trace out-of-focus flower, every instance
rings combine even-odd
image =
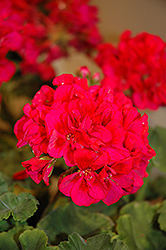
[[[166,105],[166,44],[160,37],[146,33],[146,32],[140,34],[132,38],[130,31],[125,31],[122,35],[118,44],[117,47],[113,46],[112,44],[106,43],[99,45],[98,50],[98,54],[96,58],[96,62],[102,69],[104,74],[104,78],[101,85],[108,85],[112,87],[116,92],[121,91],[125,91],[131,98],[135,106],[141,109],[149,108],[152,109],[157,109],[159,106]]]
[[[0,83],[9,81],[14,74],[16,70],[14,63],[6,58],[11,51],[19,55],[21,61],[17,62],[18,68],[22,74],[32,73],[33,74],[37,74],[45,81],[53,79],[55,75],[55,71],[52,66],[52,62],[69,54],[69,48],[72,46],[86,53],[90,54],[102,40],[101,36],[97,28],[97,24],[98,20],[97,15],[97,7],[89,5],[90,1],[80,0],[82,1],[73,0],[69,1],[63,0],[53,0],[49,1],[45,0],[30,0],[32,1],[22,0],[17,1],[11,0],[5,0],[0,2],[0,54],[1,58],[0,63]]]
[[[85,78],[88,79],[88,84],[91,85],[95,84],[99,84],[100,76],[100,75],[97,71],[93,76],[87,66],[80,66],[82,67],[78,67],[76,72],[77,76],[81,78]]]
[[[29,176],[26,172],[25,170],[22,170],[17,172],[13,175],[13,179],[16,180],[23,180],[28,178]]]

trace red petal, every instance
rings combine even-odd
[[[89,186],[89,195],[93,198],[99,200],[103,199],[106,196],[107,192],[106,185],[105,187],[104,183],[99,180],[99,178],[95,178],[95,179],[91,184],[91,182],[87,180],[87,182]]]
[[[123,192],[122,188],[115,183],[113,181],[109,180],[108,189],[108,193],[106,197],[106,198],[103,199],[103,202],[107,205],[109,206],[110,205],[116,202],[122,197],[123,193]]]
[[[66,145],[67,143],[65,139],[64,140],[64,136],[60,135],[56,130],[52,130],[54,131],[52,132],[48,146],[48,149],[47,149],[50,156],[57,158],[61,158],[63,156],[64,152],[65,149],[67,145]]]
[[[71,195],[71,190],[76,182],[78,181],[79,177],[79,173],[78,172],[71,174],[61,179],[61,177],[58,184],[59,189],[64,195],[69,196]]]
[[[133,161],[131,157],[128,158],[123,160],[113,164],[114,165],[110,165],[112,166],[110,167],[114,169],[116,173],[120,173],[127,174],[131,171],[133,165]]]
[[[27,171],[24,170],[17,172],[13,175],[13,179],[16,180],[23,180],[29,177],[29,175],[25,172]]]
[[[10,61],[9,61],[6,59],[1,59],[0,66],[0,83],[2,82],[6,82],[10,80],[14,74],[16,70],[16,67],[14,63]]]
[[[98,125],[94,127],[94,130],[91,134],[91,136],[96,137],[99,139],[104,142],[109,142],[112,138],[112,134],[107,128],[103,126]]]
[[[88,193],[87,183],[86,182],[82,176],[75,184],[72,189],[71,192],[71,197],[73,201],[76,205],[83,206],[88,206],[92,204],[93,202],[94,204],[95,199],[91,198]]]
[[[91,167],[91,165],[94,160],[96,156],[96,154],[94,153],[95,152],[87,149],[79,149],[81,150],[76,150],[74,156],[75,162],[81,170],[83,170]]]
[[[66,84],[72,84],[74,80],[74,76],[71,74],[63,74],[59,76],[58,76],[55,78],[54,79],[52,84],[55,85],[60,86]]]

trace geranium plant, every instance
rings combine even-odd
[[[150,128],[147,114],[145,108],[155,109],[166,104],[165,100],[165,42],[159,37],[144,32],[132,38],[129,30],[123,33],[117,46],[107,43],[101,43],[102,39],[97,27],[97,8],[88,0],[49,0],[24,0],[18,1],[6,0],[0,3],[0,55],[1,110],[0,129],[1,134],[0,147],[0,250],[90,250],[133,250],[166,249],[166,199],[165,176],[166,170],[165,150],[166,144],[166,128]],[[58,63],[58,58],[70,56],[71,46],[86,54],[103,70],[104,76],[90,70],[85,66],[78,67],[75,74],[65,73],[57,75],[54,62]],[[14,98],[23,96],[26,100],[23,105],[18,105],[15,113]],[[142,115],[137,109],[142,109]]]
[[[149,161],[155,154],[154,150],[150,147],[147,139],[148,133],[148,128],[147,115],[145,114],[141,117],[140,113],[133,106],[132,101],[122,93],[114,94],[110,87],[103,87],[99,85],[94,85],[88,88],[87,79],[79,78],[69,74],[64,74],[54,78],[53,84],[59,86],[54,90],[48,86],[43,86],[34,97],[31,105],[27,103],[24,107],[24,115],[16,124],[14,130],[18,140],[18,148],[28,143],[31,147],[36,157],[22,163],[28,173],[37,184],[43,179],[48,186],[48,178],[52,171],[53,165],[58,158],[64,157],[66,165],[72,168],[62,174],[59,180],[59,190],[66,195],[71,197],[75,204],[82,206],[88,206],[101,200],[108,205],[118,201],[124,195],[136,192],[143,184],[143,178],[147,176],[146,169]]]

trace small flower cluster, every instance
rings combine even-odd
[[[48,86],[42,86],[33,99],[31,104],[26,104],[23,109],[24,115],[15,125],[14,131],[18,140],[17,146],[22,148],[26,143],[30,145],[36,157],[23,163],[23,167],[33,180],[38,183],[43,179],[46,184],[49,185],[49,177],[53,168],[53,165],[57,158],[63,157],[66,163],[70,168],[59,177],[59,190],[68,197],[69,195],[75,204],[82,206],[88,206],[101,200],[108,205],[117,202],[124,195],[131,194],[137,191],[143,185],[143,178],[147,176],[146,170],[149,160],[156,154],[150,146],[147,138],[148,134],[148,117],[145,113],[143,117],[132,104],[131,100],[121,92],[114,94],[111,88],[108,86],[95,85],[88,87],[86,78],[75,77],[70,74],[63,74],[53,79],[53,85],[58,86],[55,90]],[[83,73],[87,72],[85,67]]]
[[[146,33],[142,33],[132,38],[131,37],[131,31],[125,31],[122,35],[119,43],[117,47],[107,43],[99,45],[98,54],[96,58],[96,62],[102,69],[105,77],[102,82],[103,85],[109,85],[116,91],[126,91],[131,98],[135,106],[141,109],[149,108],[150,109],[156,109],[162,105],[166,105],[166,43],[162,39],[157,36]]]
[[[9,52],[16,53],[19,58],[19,69],[23,74],[30,73],[38,74],[43,80],[47,81],[53,79],[55,75],[55,72],[52,66],[52,61],[68,55],[70,45],[89,54],[101,40],[101,36],[96,26],[98,21],[97,14],[97,7],[89,5],[90,0],[80,0],[82,1],[73,0],[69,1],[65,0],[53,0],[49,1],[45,0],[21,0],[17,1],[11,0],[5,0],[0,2],[0,71],[0,83],[9,81],[16,71],[16,66],[13,61],[7,58],[15,59],[16,55],[10,56]]]
[[[49,17],[54,23],[58,24],[62,32],[64,28],[71,36],[68,42],[70,45],[82,51],[85,50],[89,55],[93,51],[96,46],[102,41],[102,38],[97,27],[98,17],[98,10],[96,6],[89,5],[91,0],[50,0],[46,6],[46,8],[49,12]]]

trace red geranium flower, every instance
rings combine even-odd
[[[58,86],[55,91],[49,87],[43,86],[33,99],[31,105],[26,105],[24,109],[25,115],[15,124],[15,133],[19,140],[18,147],[28,143],[34,151],[37,157],[33,162],[29,161],[24,165],[27,173],[31,175],[36,182],[45,177],[45,173],[43,169],[44,163],[37,165],[42,160],[38,158],[43,153],[54,159],[64,157],[66,164],[72,168],[64,173],[59,180],[59,188],[61,192],[68,196],[78,205],[88,206],[101,200],[109,205],[117,201],[124,195],[136,192],[143,185],[143,178],[147,176],[146,169],[150,159],[156,154],[150,146],[147,138],[148,134],[148,117],[145,113],[142,117],[130,100],[122,92],[115,94],[109,86],[94,85],[89,88],[86,79],[81,79],[66,73],[54,79],[53,84]]]
[[[102,155],[97,158],[97,154],[94,152],[87,149],[81,149],[76,151],[74,156],[76,164],[78,165],[79,171],[72,174],[68,175],[65,177],[62,176],[59,181],[59,188],[61,192],[67,196],[71,196],[72,199],[75,204],[82,206],[88,206],[99,201],[105,197],[107,193],[106,185],[102,182],[102,178],[98,177],[100,176],[94,171],[99,169],[107,160],[107,156],[106,155]]]
[[[166,44],[160,37],[146,33],[146,32],[140,34],[132,38],[130,31],[125,31],[121,36],[119,43],[116,47],[109,43],[105,43],[98,46],[98,54],[95,60],[102,69],[104,74],[104,78],[101,85],[107,85],[114,89],[116,92],[121,91],[125,91],[131,98],[135,106],[142,109],[148,108],[153,109],[157,109],[159,106],[166,105]]]
[[[37,74],[45,81],[53,79],[55,75],[55,71],[52,64],[53,61],[59,58],[69,56],[69,47],[73,46],[78,50],[80,50],[90,55],[91,53],[101,41],[102,39],[97,27],[98,17],[97,8],[90,5],[90,0],[86,1],[82,0],[79,1],[75,0],[68,1],[64,0],[52,0],[48,1],[38,0],[30,0],[32,1],[22,0],[17,1],[11,0],[5,0],[0,2],[0,54],[1,58],[0,63],[0,83],[10,80],[16,70],[13,63],[6,59],[7,53],[13,51],[21,57],[21,61],[17,64],[22,74],[32,73]],[[1,65],[5,65],[2,68]]]

